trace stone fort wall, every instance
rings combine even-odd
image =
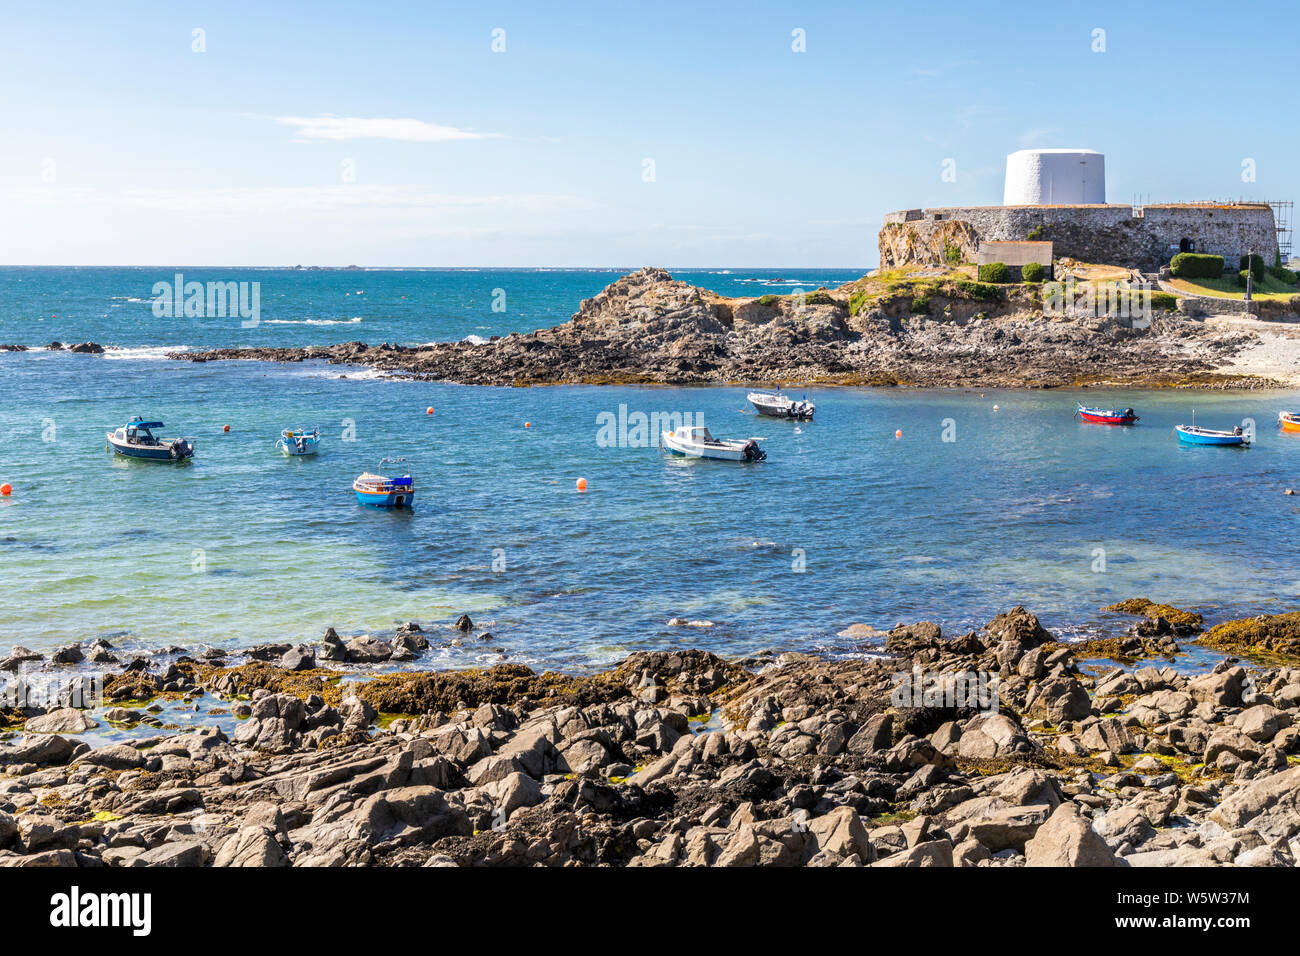
[[[1033,236],[1052,243],[1055,256],[1153,271],[1184,250],[1225,256],[1227,270],[1236,270],[1239,258],[1251,249],[1272,264],[1277,250],[1277,235],[1272,209],[1266,204],[1150,204],[1136,211],[1129,205],[1073,205],[954,207],[910,210],[888,213],[879,239],[881,268],[910,264],[942,264],[946,245],[959,247],[965,261],[975,261],[979,241],[1021,241]]]

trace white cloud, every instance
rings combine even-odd
[[[341,117],[328,114],[316,117],[297,117],[291,116],[271,117],[277,124],[293,127],[297,135],[306,139],[343,140],[375,139],[409,142],[439,142],[495,138],[498,134],[483,133],[441,125],[411,118],[373,118]]]

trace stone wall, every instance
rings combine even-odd
[[[882,269],[907,264],[935,264],[943,260],[932,257],[933,237],[945,230],[952,232],[965,223],[980,241],[1024,241],[1041,228],[1033,237],[1053,243],[1055,256],[1150,270],[1167,263],[1185,241],[1198,252],[1224,255],[1232,268],[1249,247],[1264,255],[1271,264],[1276,251],[1276,232],[1271,208],[1265,204],[1217,205],[1184,204],[1180,205],[1148,205],[1138,216],[1128,205],[948,207],[888,213],[878,241]],[[906,258],[914,249],[921,258]]]

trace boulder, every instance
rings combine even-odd
[[[1067,802],[1060,805],[1025,845],[1026,865],[1036,867],[1113,867],[1121,864],[1105,841],[1079,813],[1074,804]]]

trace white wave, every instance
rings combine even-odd
[[[469,334],[462,339],[463,342],[473,345],[481,345],[486,344],[489,340],[485,337],[473,334]]]
[[[356,324],[363,321],[362,317],[353,317],[346,319],[316,319],[294,320],[275,320],[273,319],[263,320],[263,324],[302,325],[317,326],[322,326],[352,324]]]
[[[189,351],[189,346],[185,345],[177,346],[127,347],[107,346],[103,355],[104,359],[119,360],[165,360],[169,353]]]

